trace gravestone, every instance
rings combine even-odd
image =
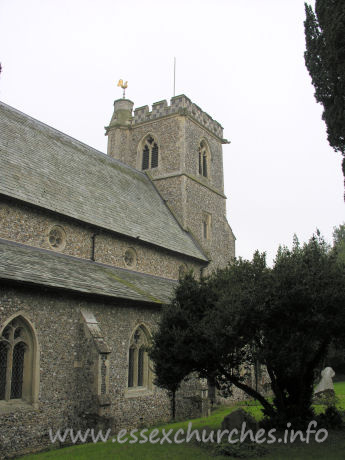
[[[314,391],[314,395],[317,397],[324,396],[333,396],[335,395],[333,382],[332,379],[335,375],[334,371],[331,367],[327,367],[322,370],[321,375],[321,379]]]
[[[237,409],[225,417],[222,422],[221,426],[222,430],[226,429],[230,431],[235,428],[241,431],[242,425],[246,421],[246,430],[251,429],[255,433],[258,427],[256,420],[252,416],[242,409]]]

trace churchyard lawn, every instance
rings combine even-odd
[[[220,460],[230,459],[235,457],[219,455],[215,456],[214,449],[204,444],[201,448],[195,441],[181,444],[151,444],[147,442],[142,444],[137,443],[133,444],[126,443],[121,444],[109,442],[104,443],[100,442],[96,444],[85,444],[53,450],[35,455],[26,456],[22,459],[29,460],[58,459],[71,459],[82,460],[86,459],[119,460],[151,460],[155,459],[176,460],[208,460],[212,458]],[[265,445],[268,453],[258,458],[265,460],[325,460],[343,460],[345,456],[345,429],[340,431],[330,431],[327,440],[322,443],[317,443],[313,440],[308,444],[295,441],[293,444],[276,444]],[[213,411],[211,416],[191,420],[193,428],[201,430],[207,426],[207,431],[219,429],[223,418],[232,411],[240,407],[247,411],[258,420],[261,418],[261,406],[254,401],[240,403],[231,407],[222,407]],[[334,384],[337,398],[337,406],[339,410],[345,411],[345,382],[338,382]],[[181,428],[186,432],[189,420],[160,426],[157,428],[167,430],[171,428],[175,431]],[[315,405],[316,414],[325,411],[325,406]]]

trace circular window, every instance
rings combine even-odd
[[[125,264],[129,267],[133,267],[136,265],[136,261],[137,259],[135,250],[131,248],[127,249],[124,255],[124,260]]]
[[[55,226],[50,229],[48,237],[48,240],[50,247],[56,250],[61,250],[65,247],[66,241],[66,236],[65,232],[62,227],[58,226]]]

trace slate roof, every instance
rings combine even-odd
[[[182,229],[146,175],[16,110],[0,101],[0,193],[59,213],[99,227],[142,240],[149,243],[205,261],[206,257],[195,243],[190,234]]]
[[[169,302],[173,294],[177,281],[131,271],[69,256],[42,249],[31,247],[0,239],[0,280],[7,280],[16,281],[55,288],[60,288],[83,293],[161,304]]]

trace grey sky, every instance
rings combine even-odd
[[[104,152],[106,148],[104,129],[111,117],[113,100],[122,97],[121,89],[116,86],[119,77],[129,81],[127,96],[137,107],[172,97],[173,87],[173,56],[177,57],[176,94],[183,93],[223,125],[225,136],[232,144],[224,146],[225,188],[229,221],[237,238],[237,255],[250,258],[254,250],[267,251],[270,262],[279,244],[291,245],[293,232],[304,242],[318,227],[329,241],[334,227],[345,220],[341,159],[328,145],[325,126],[321,119],[322,107],[315,102],[311,80],[304,64],[304,0],[201,0],[193,1],[43,0],[0,0],[0,60],[4,69],[0,79],[0,100]]]

